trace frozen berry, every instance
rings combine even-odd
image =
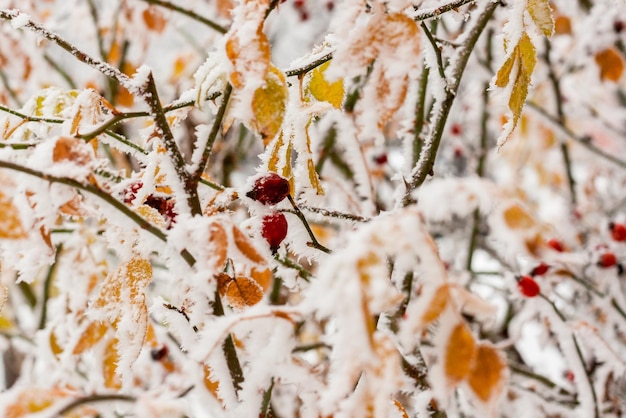
[[[170,229],[176,221],[177,211],[176,213],[175,206],[173,198],[150,195],[145,200],[144,204],[153,208],[157,210],[163,217],[166,222],[167,229]]]
[[[618,242],[622,242],[626,241],[626,225],[619,223],[610,223],[609,226],[611,233],[612,238],[616,241]]]
[[[558,240],[556,239],[551,239],[546,242],[546,244],[547,246],[558,252],[563,252],[564,250],[563,244]]]
[[[374,162],[379,165],[383,165],[387,163],[388,161],[388,157],[386,153],[382,153],[374,157]]]
[[[141,181],[136,181],[131,183],[124,189],[123,193],[123,197],[124,203],[128,204],[132,204],[136,197],[137,192],[143,187],[143,182]]]
[[[162,347],[157,349],[157,348],[151,350],[150,352],[151,358],[155,361],[160,361],[167,357],[169,351],[167,346],[163,345]]]
[[[532,276],[539,276],[543,275],[548,271],[550,267],[549,265],[542,262],[540,264],[533,268],[530,274]]]
[[[279,212],[273,212],[263,217],[262,224],[262,235],[268,243],[273,253],[275,253],[286,236],[287,235],[288,225],[287,221],[283,213]]]
[[[294,3],[294,7],[298,9],[302,9],[303,8],[305,4],[305,0],[295,0]]]
[[[453,135],[460,135],[462,131],[461,125],[457,123],[453,123],[455,124],[452,124],[450,129],[452,134]]]
[[[288,180],[275,173],[269,173],[261,177],[256,180],[252,189],[252,190],[247,193],[246,196],[263,204],[268,204],[272,205],[280,202],[289,195],[290,188]]]
[[[617,259],[614,253],[610,252],[604,252],[600,257],[598,261],[598,266],[604,268],[609,268],[615,266],[617,263]]]
[[[326,7],[329,12],[333,11],[334,7],[335,6],[333,1],[329,1],[326,3]]]
[[[540,288],[538,284],[532,277],[528,276],[523,276],[518,279],[518,289],[524,296],[529,297],[533,297],[537,296],[540,292]]]
[[[616,20],[613,25],[613,28],[616,33],[621,33],[624,29],[624,22],[619,20]]]

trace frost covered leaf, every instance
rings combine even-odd
[[[536,52],[535,48],[526,32],[523,32],[517,44],[514,48],[511,54],[505,61],[502,66],[498,71],[495,78],[495,86],[503,88],[512,83],[508,106],[512,114],[512,119],[507,124],[498,141],[498,145],[501,146],[506,142],[514,130],[520,120],[523,107],[527,96],[532,74],[536,63]],[[511,81],[510,77],[513,72],[515,79]],[[515,67],[516,71],[512,71]]]
[[[208,364],[204,364],[203,367],[204,376],[203,381],[205,387],[214,397],[222,402],[222,400],[219,396],[219,391],[220,383],[218,379],[212,376],[212,372],[211,368]]]
[[[147,28],[151,30],[159,33],[163,31],[167,23],[167,20],[161,11],[157,8],[152,6],[148,6],[142,13],[142,18]]]
[[[594,58],[596,63],[599,68],[601,80],[608,80],[614,82],[620,81],[624,68],[624,63],[623,59],[619,53],[615,48],[611,47],[597,53]]]
[[[22,225],[18,210],[14,205],[12,199],[10,198],[0,191],[0,239],[21,239],[26,237],[27,235]]]
[[[144,204],[137,207],[134,211],[136,213],[145,219],[152,224],[160,228],[166,228],[166,222],[164,218],[158,210],[150,206]]]
[[[421,321],[424,327],[425,326],[438,319],[441,314],[448,304],[450,296],[449,285],[445,284],[437,288],[437,289],[432,296],[431,301],[429,302],[425,311],[422,315]]]
[[[285,135],[282,130],[279,135],[273,143],[271,149],[271,153],[268,162],[268,171],[279,174],[290,181],[290,189],[293,194],[294,188],[291,162],[292,160],[292,153],[293,147],[291,139],[286,142],[284,141]]]
[[[455,326],[450,335],[445,350],[445,359],[444,368],[445,374],[449,382],[453,385],[465,379],[470,372],[476,353],[476,343],[468,326],[463,322]]]
[[[515,203],[509,207],[503,212],[503,216],[506,224],[509,228],[514,229],[528,229],[535,226],[535,222],[531,215],[523,208],[519,204]]]
[[[110,327],[106,324],[102,322],[98,321],[93,321],[89,323],[86,329],[82,334],[79,340],[75,346],[73,350],[73,354],[77,355],[91,348],[101,340],[106,334]]]
[[[105,349],[103,362],[102,365],[102,371],[104,379],[104,386],[110,389],[121,389],[122,383],[118,373],[118,364],[120,360],[120,356],[118,350],[118,346],[119,342],[117,338],[111,338],[109,341]]]
[[[314,69],[311,73],[311,77],[307,87],[308,87],[308,91],[316,100],[328,102],[334,107],[338,109],[342,106],[345,91],[344,90],[343,80],[340,79],[331,83],[325,78],[324,74],[330,63],[329,61]]]
[[[270,66],[270,68],[266,75],[264,85],[258,87],[254,93],[251,104],[253,117],[250,123],[253,129],[261,135],[266,146],[279,132],[284,118],[288,97],[288,92],[284,74],[274,66]]]
[[[56,140],[53,150],[52,161],[57,162],[69,161],[81,166],[87,166],[93,159],[93,149],[85,142],[79,139],[71,137],[61,137]]]
[[[240,310],[256,304],[262,300],[263,296],[263,290],[255,280],[244,276],[238,276],[238,277],[231,279],[226,286],[225,294],[231,306],[236,309]]]
[[[506,373],[506,362],[497,350],[489,344],[480,344],[476,351],[475,359],[468,378],[469,387],[480,400],[485,403],[495,400],[503,390]]]
[[[233,225],[232,230],[235,244],[241,253],[251,261],[258,264],[265,264],[265,260],[259,253],[255,248],[251,241],[238,227]]]
[[[554,21],[551,8],[548,0],[529,0],[527,6],[528,11],[538,29],[543,33],[543,35],[548,37],[552,35],[554,31]]]
[[[25,418],[31,415],[45,410],[52,406],[52,405],[68,396],[67,392],[57,388],[49,389],[27,387],[17,397],[15,401],[8,405],[4,412],[6,418]]]
[[[215,259],[213,264],[216,270],[221,269],[224,265],[226,261],[228,248],[228,238],[226,232],[221,224],[217,222],[212,222],[209,227],[209,244],[211,245]]]
[[[263,24],[259,23],[254,37],[243,41],[239,37],[239,31],[235,31],[229,35],[228,39],[225,46],[226,50],[226,55],[233,65],[234,69],[230,76],[230,81],[235,89],[243,88],[246,84],[246,80],[265,79],[270,66],[270,45],[266,36],[263,32]],[[250,25],[256,23],[251,21]]]

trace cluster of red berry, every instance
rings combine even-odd
[[[246,194],[246,196],[265,205],[275,205],[279,203],[289,195],[290,190],[289,181],[275,173],[269,173],[256,180],[251,191]],[[269,245],[272,252],[275,253],[286,236],[288,229],[288,223],[283,213],[278,211],[273,211],[263,217],[261,233]]]
[[[165,221],[167,229],[171,229],[174,223],[176,223],[177,212],[175,206],[175,201],[171,197],[152,195],[147,196],[143,204],[156,209],[163,217]],[[143,181],[136,181],[127,186],[123,193],[123,199],[125,204],[133,204],[136,198],[137,193],[143,186]]]

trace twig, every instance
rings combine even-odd
[[[312,231],[308,222],[291,195],[288,195],[287,197],[291,204],[294,210],[294,214],[300,219],[304,226],[311,240],[307,245],[329,254],[332,252],[331,250],[321,244],[316,238]]]
[[[275,382],[274,377],[272,377],[268,388],[265,392],[263,397],[263,401],[261,406],[261,410],[259,418],[267,418],[269,417],[268,412],[270,409],[270,404],[272,392]]]
[[[132,91],[134,89],[130,78],[116,68],[105,62],[95,59],[82,51],[69,42],[60,37],[59,35],[50,31],[44,27],[28,19],[22,27],[29,29],[51,41],[68,52],[80,61],[90,66],[103,74],[116,80],[123,86]],[[14,10],[1,9],[0,12],[0,19],[10,21],[18,17],[23,16],[21,12]]]
[[[457,0],[452,2],[445,5],[440,6],[429,11],[423,11],[413,16],[414,20],[421,21],[437,17],[445,13],[462,6],[476,1],[477,0]]]
[[[372,219],[352,214],[338,211],[330,210],[322,208],[306,206],[301,204],[299,207],[304,210],[320,214],[324,216],[335,218],[342,219],[359,222],[368,222]]]
[[[64,415],[70,412],[76,408],[83,405],[93,403],[114,401],[135,402],[136,398],[130,395],[116,394],[95,394],[87,396],[75,400],[71,402],[56,413],[59,417]]]
[[[424,62],[422,69],[418,93],[418,99],[416,105],[416,116],[414,128],[413,151],[412,165],[415,166],[419,160],[419,156],[421,152],[422,142],[421,134],[423,130],[424,122],[426,96],[429,73],[429,68]]]
[[[241,385],[244,381],[244,377],[242,368],[238,358],[236,347],[233,339],[232,334],[228,333],[222,345],[222,347],[226,360],[227,365],[236,394],[242,389]],[[216,288],[214,300],[213,311],[216,316],[224,316],[224,311],[219,292]]]
[[[433,48],[436,57],[437,63],[437,68],[440,76],[442,80],[444,80],[447,89],[447,84],[444,65],[443,62],[441,50],[437,44],[437,43],[427,26],[423,21],[420,25],[430,43]]]
[[[163,306],[168,309],[175,311],[182,315],[186,320],[189,324],[190,323],[190,319],[188,315],[184,309],[183,308],[179,308],[173,305],[168,303],[164,303]],[[192,324],[192,328],[194,332],[198,332],[198,330],[197,326],[193,325]]]
[[[298,271],[301,278],[307,282],[309,282],[312,276],[307,270],[287,257],[281,257],[278,253],[274,254],[274,259],[281,264],[286,267],[291,268]]]
[[[456,66],[452,69],[450,79],[452,84],[446,92],[445,99],[436,105],[433,110],[434,120],[430,131],[422,147],[420,157],[418,162],[415,166],[411,175],[412,179],[406,190],[402,205],[406,206],[411,203],[411,194],[414,189],[418,187],[425,181],[427,176],[432,172],[438,149],[448,116],[460,85],[461,79],[470,56],[479,37],[492,16],[495,10],[500,4],[499,2],[487,3],[487,4],[474,25],[462,47],[458,51],[458,56],[456,61]]]
[[[44,329],[46,324],[47,316],[47,306],[50,295],[50,291],[51,285],[55,275],[56,269],[63,246],[64,245],[60,244],[56,246],[54,260],[52,264],[49,268],[44,283],[43,288],[42,303],[42,307],[38,329]]]
[[[160,0],[142,0],[147,3],[156,5],[175,11],[191,18],[206,25],[221,34],[227,33],[228,29],[227,29],[215,22],[194,12],[194,11],[176,5],[168,1]]]
[[[0,168],[5,168],[17,171],[37,177],[49,182],[62,184],[82,190],[92,194],[107,202],[116,209],[121,212],[138,225],[141,229],[145,230],[163,242],[167,242],[167,235],[159,228],[155,226],[109,194],[95,186],[90,184],[84,184],[71,178],[54,176],[17,164],[6,161],[0,161]],[[197,260],[185,249],[179,253],[189,266],[193,266]]]
[[[285,70],[286,77],[299,76],[308,72],[329,61],[333,58],[333,52],[330,52],[316,59],[310,63],[298,68],[290,70]]]

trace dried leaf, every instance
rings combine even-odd
[[[221,224],[214,222],[209,226],[209,242],[212,248],[212,252],[215,258],[215,262],[213,264],[216,270],[221,269],[224,265],[226,261],[227,257],[228,243],[228,238],[226,232]]]
[[[250,260],[258,264],[265,264],[265,260],[257,251],[250,240],[237,226],[233,226],[232,230],[235,243],[237,247],[241,252],[245,256]]]
[[[0,239],[19,239],[26,238],[27,235],[22,225],[18,209],[13,204],[12,199],[5,195],[0,190]]]
[[[572,32],[571,22],[569,18],[568,17],[563,15],[560,15],[556,17],[555,22],[555,29],[554,31],[556,35],[562,35],[571,34]]]
[[[106,334],[110,327],[110,326],[102,322],[98,321],[94,321],[88,324],[86,330],[82,334],[79,340],[75,346],[73,350],[73,355],[78,355],[91,348],[101,340]]]
[[[252,267],[250,274],[251,278],[256,281],[259,286],[261,287],[264,292],[267,292],[272,282],[272,271],[268,268],[259,269]]]
[[[270,66],[269,70],[266,75],[264,85],[260,86],[254,93],[251,104],[253,115],[251,122],[252,128],[261,135],[266,146],[279,132],[282,124],[286,109],[288,97],[288,92],[284,74],[274,66]]]
[[[624,62],[620,54],[615,48],[611,47],[597,53],[594,58],[597,65],[599,67],[601,80],[608,80],[614,82],[619,81],[624,70]]]
[[[225,45],[226,55],[233,65],[234,69],[230,76],[231,83],[235,89],[239,89],[245,86],[246,80],[253,79],[265,79],[270,67],[270,46],[267,38],[263,31],[262,21],[258,23],[256,35],[252,40],[242,45],[240,41],[236,30],[229,35]],[[256,24],[254,21],[250,21],[249,25]]]
[[[430,302],[428,303],[428,307],[422,316],[421,323],[425,326],[436,320],[441,314],[444,310],[448,304],[450,296],[449,287],[446,283],[437,289],[434,293],[432,297]]]
[[[506,362],[497,350],[490,345],[484,344],[480,344],[476,351],[476,357],[468,378],[468,382],[470,387],[476,396],[482,401],[486,403],[495,400],[503,390],[506,373]]]
[[[332,82],[328,82],[324,75],[324,74],[330,63],[329,61],[311,71],[311,77],[308,86],[308,90],[313,97],[319,101],[324,101],[329,103],[338,109],[342,106],[344,95],[344,89],[343,80],[339,80]]]
[[[55,388],[51,389],[36,389],[38,388],[27,387],[17,396],[16,400],[7,407],[4,412],[6,418],[25,418],[34,414],[42,411],[52,406],[55,402],[63,399],[67,396],[67,392]]]
[[[205,364],[203,366],[204,376],[203,383],[207,390],[217,399],[221,402],[223,402],[219,395],[219,390],[220,384],[219,380],[212,376],[212,371],[209,365]]]
[[[450,336],[446,347],[444,368],[446,377],[451,384],[456,384],[467,377],[470,371],[476,352],[476,343],[468,327],[465,323],[459,323],[453,330]]]
[[[533,218],[528,214],[526,210],[522,208],[519,204],[514,204],[503,212],[503,216],[506,224],[509,228],[514,229],[528,229],[535,226],[535,222]]]
[[[543,34],[543,35],[548,37],[553,35],[554,29],[554,21],[551,8],[549,4],[549,0],[528,0],[527,9],[532,19],[537,27]]]
[[[105,351],[102,366],[105,388],[120,390],[122,383],[117,370],[117,365],[120,359],[118,351],[118,346],[119,342],[117,338],[112,338],[108,343]]]
[[[52,162],[59,162],[70,161],[80,166],[87,166],[93,159],[92,148],[86,143],[79,139],[71,137],[59,137],[57,140],[53,149]]]
[[[263,290],[256,281],[244,276],[239,276],[234,279],[229,281],[226,288],[226,296],[231,306],[236,309],[243,309],[246,307],[255,305],[263,299]]]
[[[166,25],[167,20],[162,12],[154,6],[149,6],[143,11],[142,16],[143,20],[147,28],[152,31],[159,33],[163,31]]]

